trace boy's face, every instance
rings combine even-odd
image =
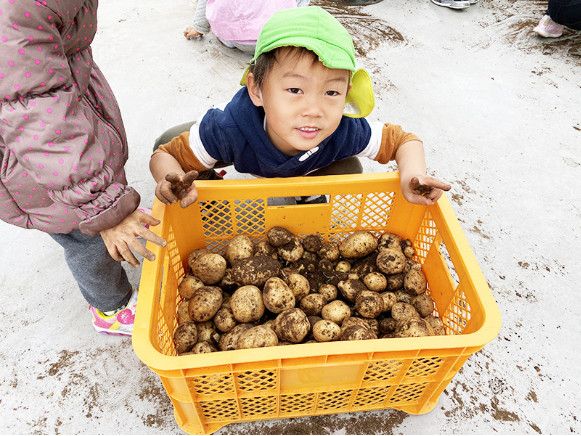
[[[276,52],[276,62],[266,76],[260,91],[251,76],[248,81],[249,94],[255,106],[264,106],[266,118],[266,133],[276,148],[286,155],[293,156],[316,147],[337,129],[343,114],[346,96],[350,86],[350,71],[326,68],[316,57],[304,52],[301,57],[295,49],[283,48]]]

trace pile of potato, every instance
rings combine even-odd
[[[384,233],[378,238],[368,231],[356,231],[339,243],[325,242],[316,233],[300,238],[285,228],[274,227],[268,230],[266,240],[255,244],[245,235],[238,235],[231,239],[223,256],[203,248],[192,251],[187,259],[191,271],[179,282],[178,291],[182,299],[177,309],[178,326],[174,333],[175,350],[180,355],[301,343],[386,338],[401,338],[446,334],[442,320],[432,315],[435,303],[426,292],[427,281],[420,265],[413,260],[414,250],[412,242],[392,233]]]

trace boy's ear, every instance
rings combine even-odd
[[[250,98],[254,105],[258,107],[263,106],[262,96],[259,88],[257,84],[254,79],[253,73],[248,73],[246,77],[248,91]]]

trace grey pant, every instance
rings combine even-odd
[[[132,295],[132,288],[121,262],[114,260],[110,255],[100,235],[92,236],[84,234],[77,229],[68,234],[49,234],[53,239],[63,247],[66,261],[78,285],[83,296],[90,305],[101,311],[110,311],[115,310],[127,304]]]

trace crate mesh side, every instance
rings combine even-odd
[[[426,210],[426,213],[419,228],[415,239],[413,243],[416,252],[413,258],[420,263],[423,263],[433,243],[437,233],[436,224],[433,219],[430,212]]]
[[[206,423],[219,422],[225,421],[226,422],[237,421],[241,419],[238,403],[236,399],[224,399],[222,400],[216,400],[199,402],[199,408],[205,419]]]
[[[245,397],[240,399],[240,404],[242,413],[242,417],[247,419],[255,417],[259,417],[276,416],[278,412],[278,398],[275,396],[267,396],[265,397]]]
[[[263,369],[264,370],[252,371],[247,371],[237,374],[236,378],[239,390],[246,392],[277,390],[277,379],[278,381],[277,373],[269,370]]]
[[[443,321],[447,329],[447,334],[462,334],[468,323],[471,318],[471,307],[467,300],[466,296],[463,291],[463,287],[461,283],[457,288],[454,297],[450,303],[443,317]]]
[[[367,194],[363,207],[360,227],[366,229],[382,229],[387,227],[391,214],[391,210],[395,195],[393,192],[376,192]]]
[[[390,386],[382,386],[384,387],[364,388],[360,389],[357,393],[357,395],[352,405],[352,409],[360,409],[365,410],[376,407],[382,407],[388,398],[387,396]]]
[[[229,372],[225,374],[214,374],[199,376],[187,379],[189,389],[193,397],[209,395],[231,394],[236,393],[233,378]]]
[[[384,381],[391,380],[398,375],[402,369],[403,363],[399,360],[387,360],[383,361],[378,361],[370,364],[367,369],[363,377],[363,385],[375,383],[379,381]]]
[[[443,364],[445,360],[443,358],[435,356],[437,357],[421,358],[414,361],[410,366],[406,374],[406,378],[413,377],[429,377],[435,375]]]
[[[319,394],[317,404],[317,411],[324,411],[331,410],[344,409],[348,407],[351,398],[353,394],[353,390],[346,390],[342,391],[323,392]]]
[[[429,384],[427,383],[415,383],[411,384],[403,384],[399,385],[390,399],[389,402],[393,404],[402,403],[412,403],[417,402],[427,388]]]
[[[314,393],[308,393],[304,394],[296,394],[280,395],[280,411],[281,415],[299,414],[303,414],[306,412],[311,412],[314,407],[316,396]]]

